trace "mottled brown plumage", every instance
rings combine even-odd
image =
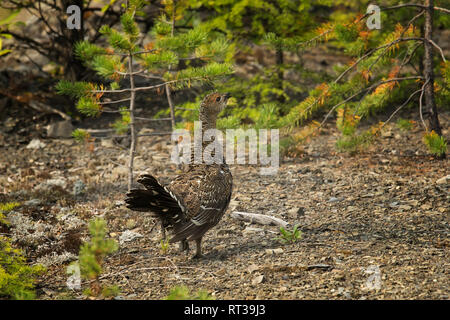
[[[188,250],[188,241],[196,241],[197,249],[195,257],[201,257],[201,241],[204,234],[218,223],[225,212],[230,201],[232,190],[232,176],[227,164],[223,160],[223,164],[190,164],[186,172],[176,177],[168,186],[164,187],[151,175],[143,175],[138,180],[146,189],[134,189],[129,192],[125,200],[127,207],[133,210],[153,212],[161,221],[164,235],[166,230],[171,231],[172,235],[169,242],[176,242],[180,241],[182,250]],[[216,120],[219,113],[225,108],[228,98],[228,94],[213,93],[206,96],[201,104],[199,115],[203,131],[216,128]]]

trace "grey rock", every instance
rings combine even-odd
[[[47,136],[51,138],[71,138],[72,136],[72,132],[74,128],[70,120],[64,120],[66,121],[61,121],[52,123],[50,124],[46,127],[47,131]]]
[[[114,139],[101,139],[101,146],[107,148],[111,148],[115,147],[113,140]]]
[[[450,175],[446,175],[448,176],[445,176],[437,180],[436,179],[436,184],[445,184],[450,183]]]
[[[127,230],[123,232],[119,238],[119,242],[122,246],[123,243],[132,241],[136,239],[141,238],[144,236],[136,232],[129,230]]]
[[[262,283],[264,280],[264,275],[261,275],[254,277],[252,281],[252,284],[255,285]]]
[[[32,199],[27,201],[23,204],[26,206],[38,206],[43,202],[39,199]]]
[[[76,197],[81,195],[84,194],[86,187],[86,185],[81,180],[77,180],[74,184],[72,194]]]
[[[38,149],[43,148],[47,145],[43,143],[43,142],[38,139],[32,139],[28,145],[27,144],[26,149]]]
[[[50,179],[38,185],[34,188],[35,191],[44,190],[51,190],[55,187],[60,187],[64,189],[67,187],[67,183],[66,179],[62,178],[57,178],[53,179]]]

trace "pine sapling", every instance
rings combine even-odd
[[[289,230],[288,230],[283,227],[280,227],[280,230],[281,236],[275,238],[285,244],[291,243],[291,244],[296,242],[297,240],[301,239],[302,235],[302,234],[297,223],[290,232]]]
[[[119,17],[122,27],[120,31],[105,25],[99,31],[107,40],[110,47],[104,48],[100,47],[86,41],[78,42],[75,47],[75,54],[89,67],[95,71],[108,82],[109,88],[105,85],[86,82],[76,82],[60,81],[56,87],[58,93],[68,95],[77,101],[77,109],[86,116],[97,117],[104,113],[120,113],[122,117],[112,125],[119,136],[131,136],[128,163],[128,190],[132,188],[133,181],[134,161],[139,137],[152,134],[139,134],[136,129],[138,122],[156,120],[136,116],[136,97],[139,92],[158,90],[165,90],[167,98],[171,111],[171,117],[163,120],[170,120],[174,130],[175,122],[174,103],[171,96],[171,92],[203,83],[212,83],[215,79],[233,73],[231,63],[224,62],[224,53],[229,49],[225,37],[220,37],[213,41],[209,41],[210,34],[200,25],[183,33],[175,34],[175,23],[182,12],[178,10],[178,1],[169,1],[165,3],[166,10],[173,7],[171,21],[167,21],[165,14],[159,18],[150,34],[150,42],[141,48],[139,39],[143,37],[135,20],[135,16],[142,13],[141,9],[145,3],[140,0],[128,0],[125,12]],[[137,86],[136,77],[141,77],[145,79],[151,79],[157,83],[146,86]],[[189,62],[193,60],[198,62],[194,68]],[[187,67],[180,67],[181,59]],[[113,99],[107,100],[103,98],[112,95]],[[171,132],[155,133],[156,134],[171,134]],[[120,87],[127,83],[125,88]],[[120,99],[116,98],[120,94]]]
[[[437,157],[437,158],[441,158],[446,155],[447,149],[447,143],[444,137],[439,135],[436,132],[432,131],[430,132],[425,134],[423,138],[423,142],[427,147],[430,153]]]
[[[79,265],[81,278],[85,279],[89,281],[90,287],[85,292],[87,295],[98,296],[104,292],[110,292],[118,290],[109,290],[102,287],[99,279],[103,270],[102,267],[106,256],[118,250],[118,245],[116,241],[112,239],[107,239],[107,228],[105,220],[98,218],[93,220],[89,224],[89,230],[91,238],[90,241],[83,244],[80,249],[79,256]]]
[[[171,289],[169,294],[166,298],[166,300],[214,300],[216,299],[212,296],[206,291],[201,289],[199,290],[195,293],[191,293],[187,286],[181,285],[183,286],[177,286]]]

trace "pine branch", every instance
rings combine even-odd
[[[163,80],[165,79],[161,76],[149,74],[142,74],[148,71],[144,70],[146,69],[142,69],[132,73],[132,75],[153,79]],[[124,76],[128,76],[131,74],[128,72],[124,72],[116,71],[117,74]]]
[[[402,8],[407,7],[414,7],[423,9],[426,8],[425,6],[420,4],[408,3],[409,4],[404,4],[396,5],[388,7],[380,7],[380,10],[384,11],[386,10],[390,10]]]
[[[176,83],[174,82],[182,81],[186,81],[189,79],[184,79],[182,80],[173,80],[162,83],[155,85],[143,87],[136,87],[132,89],[131,88],[127,88],[118,90],[93,90],[90,92],[95,93],[117,93],[130,92],[134,92],[138,91],[155,89],[166,85],[167,84]]]
[[[393,118],[395,114],[399,111],[405,106],[407,105],[414,95],[415,95],[420,92],[423,92],[423,88],[412,93],[404,103],[397,108],[383,124],[381,127],[383,127]]]
[[[428,131],[427,125],[426,124],[423,118],[422,106],[423,104],[423,97],[425,90],[426,85],[429,83],[429,79],[427,79],[423,85],[421,89],[421,94],[419,100],[419,113],[422,124],[426,131]]]
[[[122,110],[109,110],[101,109],[101,112],[104,113],[120,113],[124,111]]]
[[[97,53],[100,54],[105,55],[109,55],[127,57],[129,56],[129,53],[113,52],[103,51],[105,52]],[[133,56],[143,54],[152,53],[158,50],[154,49],[152,50],[144,50],[132,52],[131,53]],[[89,41],[88,43],[90,44]],[[102,49],[104,50],[103,47]]]
[[[399,72],[405,65],[409,64],[412,58],[417,50],[421,45],[421,43],[419,43],[412,49],[410,54],[407,57],[405,54],[405,57],[401,64],[400,63],[400,67]],[[414,70],[418,73],[419,73],[418,70]]]
[[[107,101],[99,102],[98,104],[102,105],[111,104],[115,104],[127,101],[129,101],[132,99],[130,98],[126,98],[124,99],[111,101]]]
[[[58,32],[53,29],[45,18],[42,12],[41,4],[41,0],[38,0],[38,7],[37,9],[39,13],[41,19],[50,31],[55,34],[59,36],[62,36],[62,34]]]
[[[427,7],[425,5],[417,4],[402,4],[398,5],[389,7],[380,7],[380,10],[389,10],[401,8],[406,7],[414,7],[424,9]],[[450,14],[450,10],[445,8],[434,6],[433,9],[439,11],[441,11],[445,13]]]
[[[439,7],[434,7],[434,10],[441,11],[445,13],[450,14],[450,10],[445,8]]]
[[[152,132],[150,133],[136,134],[136,137],[153,136],[171,135],[172,135],[173,132]],[[109,138],[123,138],[130,137],[130,135],[111,135],[113,136],[109,136]]]
[[[209,77],[206,75],[202,75],[204,76],[185,77],[178,79],[166,81],[162,83],[155,85],[143,87],[128,88],[117,90],[92,90],[89,92],[96,93],[113,93],[134,92],[159,88],[166,85],[167,84],[171,84],[183,82],[197,81],[207,81]],[[211,77],[213,76],[217,76],[217,74],[212,74]],[[205,73],[207,73],[207,69]],[[213,67],[210,68],[213,69]],[[200,69],[202,68],[197,68]]]
[[[60,94],[67,95],[73,98],[80,98],[87,95],[95,86],[92,84],[88,82],[77,82],[73,83],[69,81],[65,80],[61,80],[55,87],[59,95]]]
[[[390,47],[397,43],[405,41],[425,41],[425,39],[420,37],[409,37],[407,38],[400,38],[393,41],[387,44],[372,49],[361,57],[359,59],[343,72],[342,72],[334,82],[335,83],[339,82],[346,74],[363,60],[374,53],[375,52],[381,49]]]
[[[446,61],[442,48],[437,45],[432,39],[428,39],[428,40],[440,53],[441,57],[444,62],[446,62]]]
[[[135,120],[146,121],[165,121],[172,120],[172,118],[168,117],[170,118],[159,118],[155,119],[151,118],[137,117],[135,117]]]
[[[360,94],[366,91],[369,91],[383,84],[395,81],[400,81],[418,79],[423,79],[423,77],[421,76],[410,76],[408,77],[394,78],[380,81],[368,87],[361,90],[342,101],[332,107],[327,114],[324,119],[319,126],[319,129],[323,125],[334,110],[341,105],[351,100]]]
[[[51,51],[46,48],[45,47],[45,51],[41,49],[43,48],[42,44],[33,39],[23,35],[21,35],[13,31],[9,30],[7,32],[16,39],[25,43],[26,43],[29,48],[34,50],[46,57],[50,57],[54,58],[53,53],[52,55]]]
[[[336,27],[337,26],[333,26],[333,27],[308,40],[304,42],[298,44],[297,47],[303,46],[304,47],[305,47],[317,40],[321,38],[334,31]],[[366,18],[373,14],[374,13],[366,13],[355,21],[349,24],[351,25],[355,25],[359,23]]]
[[[116,71],[117,74],[125,76],[133,75],[137,75],[145,71],[146,70],[140,69],[142,70],[135,71],[131,73],[129,72],[124,72]]]
[[[422,11],[411,19],[403,29],[402,33],[400,34],[399,38],[402,38],[403,36],[409,28],[410,24],[411,26],[413,22],[423,15],[425,11],[423,9]],[[391,46],[389,46],[384,49],[383,53],[379,55],[377,59],[369,66],[368,71],[370,72],[372,68],[381,58],[386,53]]]
[[[163,80],[165,79],[161,76],[148,74],[143,74],[141,73],[136,75],[138,76],[151,79]]]

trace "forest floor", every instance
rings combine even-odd
[[[0,202],[18,201],[22,204],[7,215],[11,225],[0,230],[24,250],[30,262],[44,264],[48,270],[37,282],[38,299],[85,298],[80,290],[68,290],[66,269],[69,263],[77,258],[80,244],[87,239],[87,222],[94,217],[104,217],[108,222],[109,236],[121,242],[119,251],[106,258],[101,283],[119,285],[122,299],[163,299],[175,286],[184,285],[194,291],[205,289],[217,299],[449,299],[450,278],[449,241],[449,181],[438,180],[449,174],[449,160],[438,161],[429,156],[421,140],[424,131],[417,125],[409,131],[402,131],[390,123],[377,142],[363,153],[352,156],[336,151],[335,144],[338,134],[332,124],[310,142],[297,157],[282,159],[277,175],[260,176],[258,166],[232,165],[234,188],[230,207],[221,222],[204,237],[203,247],[205,258],[192,260],[193,251],[187,255],[178,252],[178,245],[171,245],[165,253],[161,251],[159,226],[149,214],[131,211],[123,206],[127,177],[127,150],[109,139],[97,140],[91,150],[69,139],[40,139],[41,144],[29,145],[30,140],[8,129],[8,120],[0,124]],[[161,137],[143,137],[140,142],[135,173],[150,172],[167,184],[179,172],[170,161],[169,143]],[[283,219],[292,225],[299,224],[302,238],[291,244],[283,244],[274,238],[280,236],[278,227],[242,222],[229,216],[234,211],[267,214]],[[442,127],[450,128],[450,112],[441,114]],[[450,141],[447,129],[443,132]]]

